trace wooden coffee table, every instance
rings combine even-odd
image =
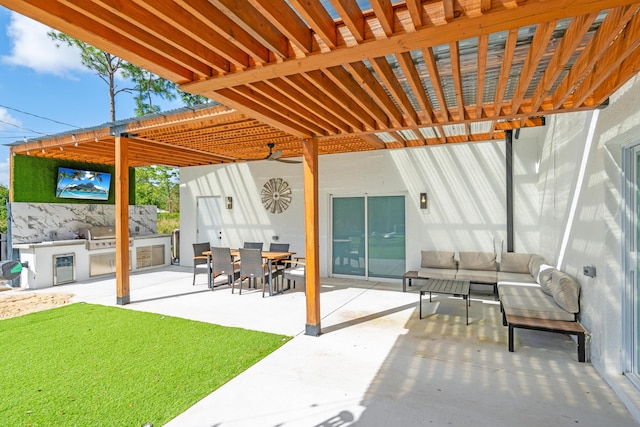
[[[469,293],[470,295],[470,281],[466,280],[442,279],[426,279],[426,283],[421,287],[420,294],[420,319],[422,319],[422,296],[429,292],[429,302],[431,302],[431,294],[433,293],[457,295],[462,296],[465,302],[466,312],[466,323],[468,326],[468,308],[470,305]]]

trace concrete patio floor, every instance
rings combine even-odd
[[[638,426],[636,422],[610,388],[589,363],[578,363],[574,341],[569,336],[517,329],[515,353],[509,353],[507,347],[507,328],[502,326],[498,304],[490,293],[472,292],[469,326],[465,325],[465,307],[461,299],[438,296],[431,302],[423,301],[423,319],[418,318],[418,295],[416,287],[403,294],[401,284],[322,278],[321,310],[323,334],[319,337],[305,336],[305,291],[299,288],[276,296],[262,298],[261,289],[231,295],[230,287],[222,286],[212,291],[206,288],[206,275],[200,273],[193,287],[191,268],[171,266],[131,275],[131,303],[126,308],[214,323],[293,336],[292,340],[167,424],[172,427],[197,426],[309,426],[326,427],[349,426],[552,426]],[[34,291],[13,290],[9,292],[74,293],[73,300],[115,306],[115,278],[109,277]]]

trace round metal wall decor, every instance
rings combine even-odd
[[[292,191],[287,182],[279,178],[270,178],[264,185],[261,192],[261,199],[265,208],[272,213],[280,213],[286,210],[290,205],[292,198]]]

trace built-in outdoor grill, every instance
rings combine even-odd
[[[84,228],[80,228],[78,231],[79,236],[87,240],[86,246],[87,250],[115,248],[116,244],[115,226],[94,226],[96,227]],[[129,238],[129,246],[133,246],[133,239]]]

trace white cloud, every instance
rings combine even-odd
[[[52,30],[44,25],[16,13],[12,13],[9,25],[7,27],[7,35],[11,41],[11,55],[2,57],[3,63],[27,67],[41,73],[46,73],[66,77],[71,77],[77,72],[84,72],[88,70],[82,65],[78,50],[64,45],[56,48],[56,43],[46,33]]]
[[[0,107],[0,130],[15,129],[16,126],[22,126],[21,121],[11,115],[7,109]],[[11,125],[16,125],[12,127]]]

